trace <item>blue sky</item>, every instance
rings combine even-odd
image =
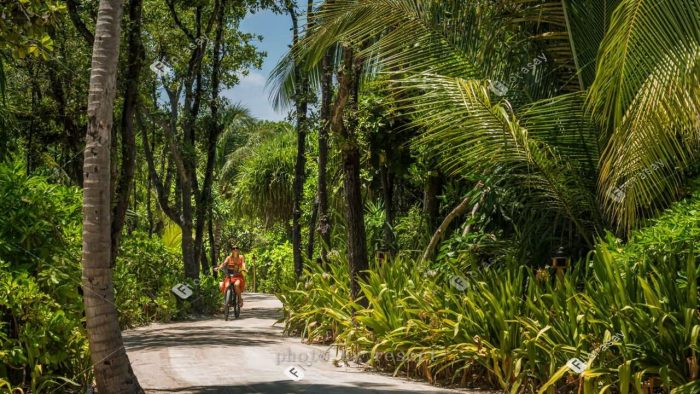
[[[275,14],[269,11],[263,11],[253,14],[249,14],[242,22],[240,27],[241,31],[263,36],[263,41],[255,43],[259,50],[268,52],[261,70],[250,70],[250,74],[242,79],[240,84],[231,89],[225,90],[222,94],[234,102],[238,102],[249,108],[252,115],[259,119],[272,120],[282,120],[287,113],[275,111],[268,99],[268,91],[265,86],[269,74],[277,62],[287,51],[292,38],[290,17],[285,14]]]

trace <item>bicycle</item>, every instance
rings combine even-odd
[[[232,305],[234,310],[233,310],[235,318],[238,318],[240,314],[240,307],[237,295],[234,289],[232,278],[236,278],[236,274],[232,273],[225,273],[225,278],[223,279],[227,282],[224,298],[224,313],[225,321],[229,321],[230,309]]]

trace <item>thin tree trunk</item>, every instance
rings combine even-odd
[[[202,61],[205,55],[204,46],[197,44],[191,53],[186,74],[183,82],[178,85],[178,91],[174,92],[166,87],[171,103],[171,122],[170,131],[166,133],[177,168],[182,206],[182,220],[178,220],[182,233],[182,250],[185,273],[188,278],[196,279],[199,275],[200,268],[198,259],[196,259],[195,243],[193,237],[193,230],[195,226],[194,215],[193,197],[198,203],[201,198],[196,170],[197,166],[196,137],[195,127],[197,117],[200,111],[202,94],[205,88],[202,71]],[[195,9],[195,17],[194,32],[190,31],[189,27],[181,23],[182,19],[178,16],[174,0],[165,0],[177,27],[194,43],[198,37],[207,37],[214,25],[215,18],[219,17],[218,9],[212,13],[208,21],[202,21],[202,5],[197,5]],[[181,143],[176,144],[176,133],[178,120],[176,103],[180,96],[179,88],[184,87],[184,102],[182,107],[184,115],[184,119],[182,123],[183,138]]]
[[[89,30],[83,21],[80,17],[78,10],[79,5],[78,0],[66,0],[69,15],[72,22],[75,28],[80,34],[84,39],[88,47],[93,47],[94,43],[94,37],[93,33]]]
[[[210,107],[212,124],[209,128],[209,132],[207,144],[207,159],[204,179],[201,193],[199,199],[197,200],[195,237],[195,260],[201,260],[201,268],[202,272],[210,272],[206,262],[206,256],[203,252],[204,244],[204,235],[206,216],[211,200],[213,177],[214,179],[214,168],[216,161],[216,145],[223,128],[219,118],[219,98],[221,63],[221,57],[222,53],[224,25],[226,6],[226,1],[222,0],[221,2],[217,1],[215,7],[215,11],[218,15],[216,33],[214,44],[211,78],[212,81]]]
[[[151,206],[151,180],[150,176],[146,175],[146,206],[148,226],[148,232],[149,238],[152,236],[153,232],[154,223],[153,214]],[[143,134],[147,132],[147,130],[143,130]]]
[[[310,261],[313,257],[313,253],[315,245],[315,232],[316,224],[318,217],[318,198],[316,198],[313,205],[312,214],[309,224],[309,239],[307,245],[307,259]]]
[[[155,189],[158,202],[161,209],[166,215],[171,220],[180,226],[180,215],[179,206],[173,207],[169,204],[169,197],[171,186],[171,176],[170,163],[168,163],[168,168],[165,183],[162,183],[160,177],[157,172],[151,145],[149,141],[147,131],[148,127],[144,127],[141,111],[137,111],[137,117],[144,132],[142,134],[143,147],[148,169],[149,176]],[[165,167],[165,159],[161,164],[161,168]],[[153,146],[155,148],[155,140]],[[161,173],[164,171],[161,169]]]
[[[66,97],[64,86],[56,70],[60,69],[57,61],[50,60],[47,69],[47,75],[49,79],[50,91],[57,105],[56,118],[56,122],[62,124],[64,130],[63,141],[66,153],[64,156],[64,166],[69,177],[75,186],[83,186],[83,164],[81,158],[81,153],[84,142],[82,139],[84,132],[70,115],[67,107],[68,103]],[[35,85],[34,78],[31,84]]]
[[[199,275],[199,262],[195,260],[193,232],[193,184],[196,178],[196,173],[194,173],[193,152],[194,144],[186,131],[183,141],[184,148],[180,148],[181,144],[177,141],[176,136],[178,117],[178,102],[180,90],[173,90],[166,88],[171,107],[169,123],[165,128],[166,139],[177,171],[176,188],[180,199],[176,200],[176,211],[181,212],[181,217],[175,221],[181,229],[182,236],[181,241],[182,256],[186,278],[197,279]]]
[[[318,162],[318,206],[319,214],[318,229],[322,243],[321,248],[321,259],[325,265],[327,261],[327,252],[331,247],[331,226],[329,216],[327,181],[328,146],[329,138],[329,133],[331,124],[333,85],[333,60],[334,54],[333,50],[328,50],[325,55],[322,61],[321,100],[319,137],[318,144],[319,153]]]
[[[111,257],[111,266],[114,267],[116,263],[116,257],[121,239],[121,235],[125,220],[129,197],[135,172],[136,156],[136,144],[134,128],[135,124],[134,120],[138,96],[139,79],[142,66],[144,52],[141,41],[142,0],[129,0],[129,23],[127,59],[126,85],[121,123],[122,138],[121,143],[121,154],[122,160],[120,174],[116,191],[116,201],[113,211],[111,233],[112,242]]]
[[[208,211],[209,211],[208,216],[209,216],[208,227],[208,234],[210,250],[210,259],[212,268],[217,265],[217,254],[218,254],[216,242],[213,221],[214,223],[214,218],[213,213],[212,204],[209,204]],[[213,274],[213,270],[207,273],[209,274]]]
[[[214,256],[213,261],[218,263],[219,259],[219,255],[221,250],[221,240],[223,229],[223,223],[217,220],[214,226]]]
[[[423,211],[428,223],[428,230],[432,233],[438,225],[439,207],[439,201],[437,197],[440,193],[442,189],[442,178],[440,174],[435,175],[429,175],[425,186],[423,204]]]
[[[187,181],[181,184],[182,206],[182,218],[181,233],[182,231],[181,245],[183,256],[185,274],[187,278],[196,279],[199,277],[199,262],[195,258],[194,250],[193,227],[192,184]]]
[[[387,155],[384,163],[380,164],[381,179],[385,214],[385,219],[383,227],[383,248],[388,252],[393,255],[395,251],[395,238],[393,229],[394,221],[393,180],[393,175],[390,170],[387,163],[391,161]]]
[[[481,195],[480,199],[474,206],[470,213],[470,218],[475,218],[476,214],[480,207],[484,202],[487,195],[489,191],[488,187]],[[469,223],[464,229],[462,233],[462,237],[463,237],[467,236],[470,232],[472,228],[472,223]]]
[[[332,119],[332,130],[343,140],[341,148],[344,179],[344,193],[346,204],[346,212],[348,247],[348,258],[350,266],[351,280],[351,297],[356,300],[360,297],[359,281],[365,276],[368,268],[368,261],[360,176],[360,153],[356,138],[355,129],[357,125],[357,104],[359,77],[361,70],[361,62],[354,58],[353,50],[348,44],[343,47],[343,64],[338,74],[339,87]]]
[[[27,142],[26,147],[26,175],[28,176],[32,173],[33,169],[32,151],[33,149],[33,140],[35,128],[35,116],[32,116],[30,122],[28,130]],[[31,88],[31,104],[32,114],[37,114],[37,105],[38,101],[37,96],[39,88],[36,83],[32,83]],[[32,76],[32,80],[35,80],[34,75],[34,68],[32,64],[33,63],[29,63],[29,71]]]
[[[114,290],[110,265],[111,248],[110,151],[116,79],[120,42],[121,0],[100,0],[93,51],[87,112],[88,126],[84,159],[83,242],[82,252],[84,301],[87,331],[96,381],[99,393],[139,393],[143,392],[131,368],[123,343],[114,300]]]
[[[295,270],[297,278],[301,276],[303,271],[301,221],[302,212],[301,207],[303,200],[306,165],[306,147],[308,96],[308,80],[301,70],[301,66],[298,63],[295,68],[295,81],[296,89],[294,98],[296,106],[297,155],[296,157],[293,195],[292,234],[293,257]],[[292,20],[293,40],[293,44],[295,47],[299,45],[299,29],[297,15],[293,1],[287,1],[286,6]],[[307,15],[307,18],[312,18],[310,10]]]
[[[425,262],[433,258],[434,254],[439,243],[453,220],[459,216],[465,211],[467,210],[471,201],[471,196],[466,196],[463,201],[448,214],[433,235],[430,242],[423,255],[421,262]],[[475,189],[481,189],[483,185],[481,182],[476,185]]]

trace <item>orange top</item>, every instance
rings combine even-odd
[[[245,269],[244,259],[245,258],[241,255],[238,256],[238,260],[239,261],[235,262],[233,256],[230,255],[226,257],[225,263],[229,269],[235,271],[240,271]]]

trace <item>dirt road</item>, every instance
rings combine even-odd
[[[273,325],[281,316],[281,304],[274,296],[259,294],[247,294],[240,319],[225,322],[221,317],[204,320],[152,325],[125,332],[124,338],[131,362],[141,384],[148,393],[348,393],[464,393],[464,391],[444,390],[423,383],[365,371],[354,367],[335,367],[332,362],[336,351],[326,352],[326,347],[302,344],[298,338],[283,336],[281,325]],[[295,382],[293,374],[303,378]]]

